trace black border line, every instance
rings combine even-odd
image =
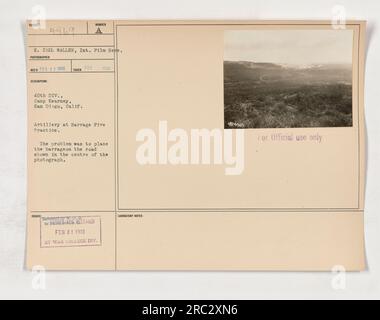
[[[91,60],[89,61],[96,60],[108,60],[112,61],[115,59],[111,58],[101,58],[97,59],[97,58],[84,59],[74,58],[70,59],[64,58],[59,59],[43,58],[30,58],[27,60],[32,61],[63,61],[67,60],[82,61]]]
[[[351,212],[364,211],[364,209],[348,208],[350,209],[334,208],[304,208],[306,209],[299,208],[284,208],[279,210],[275,208],[259,208],[253,209],[232,208],[234,212],[254,212],[258,213],[267,212]],[[228,212],[232,209],[228,209],[211,208],[207,209],[199,208],[189,208],[185,209],[177,208],[164,208],[162,209],[144,209],[144,212],[166,212],[170,211],[179,212],[212,212],[223,213]],[[97,213],[115,213],[115,210],[64,210],[60,211],[54,210],[45,210],[43,211],[29,211],[32,213]],[[122,209],[118,211],[116,210],[118,213],[137,212],[141,212],[143,211],[137,208],[135,209]],[[32,215],[32,218],[40,218],[40,215]]]
[[[114,195],[115,199],[114,206],[114,216],[115,214],[114,227],[114,269],[117,270],[117,261],[118,243],[117,238],[118,232],[118,226],[117,222],[118,216],[118,185],[117,187],[118,181],[118,169],[117,165],[118,153],[118,109],[117,107],[118,103],[118,59],[117,44],[118,46],[117,37],[117,26],[115,29],[115,23],[113,20],[113,32],[114,36],[113,38],[114,60],[114,179],[114,184],[115,182],[114,189]]]
[[[49,72],[31,72],[29,71],[30,74],[110,74],[115,72],[113,71],[74,71],[56,72],[53,71]]]
[[[29,36],[96,36],[109,35],[113,35],[113,33],[60,33],[30,33],[26,35]]]
[[[121,26],[152,26],[156,27],[165,26],[163,27],[172,26],[323,26],[330,27],[334,25],[330,23],[285,23],[279,22],[281,23],[275,23],[275,21],[268,21],[268,23],[259,23],[240,22],[242,23],[236,22],[230,22],[226,21],[226,23],[198,23],[195,20],[194,23],[161,23],[158,20],[157,23],[130,23],[132,24],[125,23],[117,24],[116,27]],[[360,23],[346,23],[345,26],[360,26]]]
[[[42,45],[44,46],[38,45],[29,45],[28,48],[63,48],[72,48],[77,47],[81,48],[92,47],[98,48],[109,47],[113,48],[115,46],[111,45],[102,45],[98,46],[94,45],[82,45],[84,46],[77,45],[73,45],[67,46],[63,45],[57,46],[58,45],[54,46]]]
[[[361,156],[360,152],[361,148],[360,143],[360,123],[361,119],[360,106],[361,99],[360,101],[360,92],[361,86],[360,88],[361,70],[360,66],[361,56],[361,26],[359,23],[358,34],[358,54],[357,61],[358,59],[357,68],[357,76],[358,80],[357,87],[357,112],[358,134],[358,185],[358,208],[360,208],[360,198],[361,194],[360,190],[361,184],[361,178],[360,174],[361,170]]]

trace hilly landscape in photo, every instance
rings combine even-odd
[[[224,120],[225,128],[286,128],[309,127],[339,127],[352,126],[352,66],[347,64],[303,65],[284,65],[269,63],[258,63],[247,61],[224,61]]]

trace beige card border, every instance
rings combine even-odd
[[[258,251],[245,256],[244,250],[255,250],[255,243],[247,243],[236,239],[229,245],[242,251],[238,261],[233,261],[236,256],[223,250],[224,242],[215,248],[219,252],[211,261],[204,250],[197,252],[193,245],[187,241],[197,226],[190,220],[186,225],[174,223],[183,233],[179,239],[173,238],[162,230],[153,235],[162,236],[162,240],[173,245],[164,250],[164,258],[157,260],[150,255],[157,247],[156,241],[145,243],[133,249],[124,240],[133,240],[135,236],[141,236],[138,232],[140,228],[147,231],[161,214],[169,220],[178,211],[179,217],[188,220],[187,215],[181,216],[181,212],[185,213],[189,212],[198,213],[198,209],[173,210],[159,209],[157,214],[148,210],[137,210],[146,213],[147,224],[136,228],[128,222],[140,222],[126,219],[117,220],[133,209],[118,209],[118,191],[115,192],[115,210],[68,210],[56,211],[43,208],[31,208],[31,203],[28,195],[28,209],[27,268],[31,270],[35,264],[43,265],[50,270],[206,270],[230,270],[317,271],[328,271],[334,261],[345,263],[347,271],[365,270],[363,222],[364,214],[365,157],[364,96],[365,28],[366,21],[347,21],[348,26],[358,26],[359,32],[358,46],[359,51],[358,62],[358,121],[359,151],[358,208],[340,210],[329,208],[319,210],[314,208],[307,211],[319,213],[311,216],[304,208],[279,210],[267,209],[251,209],[233,210],[243,219],[236,224],[242,227],[248,224],[253,225],[262,244]],[[101,247],[50,248],[44,249],[34,247],[35,238],[40,231],[39,218],[54,214],[58,216],[70,214],[81,216],[91,213],[102,216],[103,242]],[[225,21],[221,20],[209,21],[136,21],[114,20],[113,25],[139,25],[149,24],[153,26],[194,25],[234,25],[238,26],[251,25],[299,26],[303,25],[318,26],[331,26],[331,21],[315,21],[303,20]],[[282,238],[282,242],[275,242],[283,236],[282,229],[295,232],[301,236],[305,221],[309,221],[308,226],[313,225],[313,231],[300,248],[301,243],[293,239]],[[256,227],[256,223],[261,221],[269,224],[278,218],[282,219],[282,225],[273,229],[263,230]],[[209,222],[205,228],[211,227],[215,215],[195,215],[202,222]],[[178,256],[177,248],[186,253],[193,259],[190,264],[187,260],[181,261],[182,255]],[[30,171],[31,163],[28,159],[28,189],[32,188]],[[211,210],[199,210],[208,213],[218,212],[225,218],[223,209]],[[115,140],[115,164],[116,166],[118,140]],[[288,252],[289,248],[294,248],[297,257]],[[217,238],[223,241],[225,233],[221,232]],[[64,256],[71,256],[71,261],[64,260]],[[28,151],[31,144],[30,134],[28,140]],[[30,114],[28,110],[28,126],[31,120]],[[280,252],[284,254],[282,258],[275,255]],[[266,252],[271,248],[277,249],[270,253]],[[118,127],[115,121],[115,138]],[[60,20],[61,24],[71,20]],[[134,250],[146,249],[148,250],[134,252]],[[169,216],[165,216],[163,212],[168,212]],[[226,223],[221,231],[228,227]],[[58,20],[48,20],[53,23]],[[212,243],[206,245],[212,248]]]

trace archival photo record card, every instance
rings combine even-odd
[[[365,141],[364,100],[365,21],[349,21],[344,25],[332,25],[330,21],[122,21],[52,20],[27,22],[28,140],[28,208],[27,267],[42,266],[49,270],[238,270],[329,271],[338,267],[348,271],[365,270],[364,227]]]

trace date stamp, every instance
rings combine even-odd
[[[66,216],[62,217],[52,216],[44,216],[40,218],[40,248],[47,248],[70,247],[95,246],[102,246],[102,235],[101,216]]]

